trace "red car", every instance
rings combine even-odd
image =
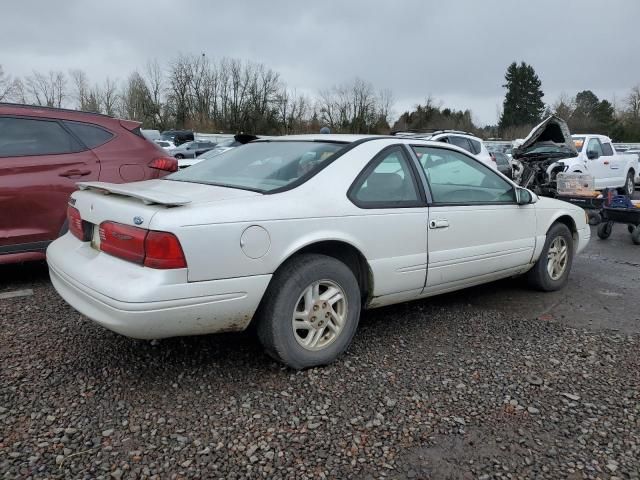
[[[105,115],[52,108],[0,103],[0,264],[43,259],[47,245],[67,230],[66,209],[70,193],[75,190],[77,181],[100,181],[120,183],[158,178],[177,169],[177,161],[165,154],[163,150],[142,136],[139,122],[116,119]]]

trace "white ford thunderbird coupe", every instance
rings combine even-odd
[[[361,310],[422,298],[525,273],[534,287],[547,291],[556,290],[566,285],[574,255],[585,247],[591,237],[584,211],[567,203],[535,196],[455,146],[404,137],[325,135],[304,135],[258,140],[161,179],[121,185],[94,182],[78,183],[80,190],[72,194],[68,208],[69,232],[48,246],[47,256],[53,285],[68,303],[98,324],[128,337],[147,339],[243,330],[253,322],[267,353],[295,369],[330,363],[345,350],[354,336]]]

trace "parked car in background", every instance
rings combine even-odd
[[[161,134],[159,130],[151,129],[141,129],[140,131],[145,138],[152,141],[156,141],[162,139]]]
[[[192,141],[194,142],[188,142],[169,150],[169,153],[177,159],[179,160],[187,158],[194,158],[214,148],[216,145],[215,143],[206,141],[200,142]]]
[[[624,153],[628,155],[635,155],[638,160],[640,166],[640,149],[636,148],[631,148],[627,150]],[[640,184],[640,169],[639,167],[636,171],[635,178],[635,182],[636,184]],[[616,146],[616,150],[617,152],[617,148]]]
[[[420,138],[421,139],[448,143],[462,148],[492,168],[497,169],[497,165],[484,144],[483,140],[470,133],[456,130],[441,130],[421,131],[408,130],[392,132],[392,135],[406,137]]]
[[[50,245],[47,256],[53,286],[68,303],[98,324],[126,336],[145,339],[244,330],[253,322],[264,348],[274,358],[297,369],[330,363],[348,347],[357,329],[361,308],[373,308],[431,296],[524,273],[534,287],[549,292],[566,286],[574,255],[584,249],[591,235],[583,209],[551,198],[541,198],[509,181],[468,152],[448,144],[412,138],[323,134],[292,136],[254,141],[162,179],[119,185],[97,182],[82,182],[69,207],[70,232]]]
[[[239,134],[231,138],[218,143],[214,148],[194,158],[179,160],[179,168],[183,169],[211,158],[242,145],[259,138],[268,138],[266,137],[260,137],[248,134]]]
[[[161,133],[161,139],[171,141],[177,146],[190,141],[194,141],[194,135],[193,131],[189,130],[168,130]]]
[[[171,150],[176,148],[175,144],[171,141],[167,140],[155,140],[154,142],[159,146],[165,150]]]
[[[569,159],[564,159],[557,163],[565,166],[564,173],[588,173],[595,178],[595,189],[610,188],[618,188],[620,192],[629,195],[633,195],[635,180],[639,170],[638,155],[617,152],[608,136],[594,134],[571,135],[579,156]]]
[[[2,103],[0,107],[0,207],[3,213],[0,217],[0,264],[39,259],[43,259],[47,245],[68,229],[66,211],[70,193],[75,190],[77,181],[131,182],[158,178],[177,169],[177,161],[141,135],[139,122],[118,119],[104,115],[51,108]],[[79,221],[71,217],[70,222]]]

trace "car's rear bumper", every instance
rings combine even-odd
[[[270,281],[271,275],[263,275],[190,283],[186,281],[186,270],[182,282],[180,272],[170,272],[152,269],[126,262],[97,251],[68,234],[51,244],[47,252],[47,257],[52,283],[60,295],[79,312],[106,328],[128,337],[150,339],[243,330],[248,326]]]

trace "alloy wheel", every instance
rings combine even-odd
[[[347,317],[347,297],[341,286],[330,280],[321,280],[313,283],[304,290],[297,302],[292,317],[292,326],[296,341],[304,348],[311,351],[317,351],[326,348],[336,340],[343,330]]]
[[[568,259],[569,249],[566,241],[564,237],[558,236],[552,242],[549,247],[548,254],[547,271],[551,279],[555,281],[561,278],[565,271],[568,263]]]

